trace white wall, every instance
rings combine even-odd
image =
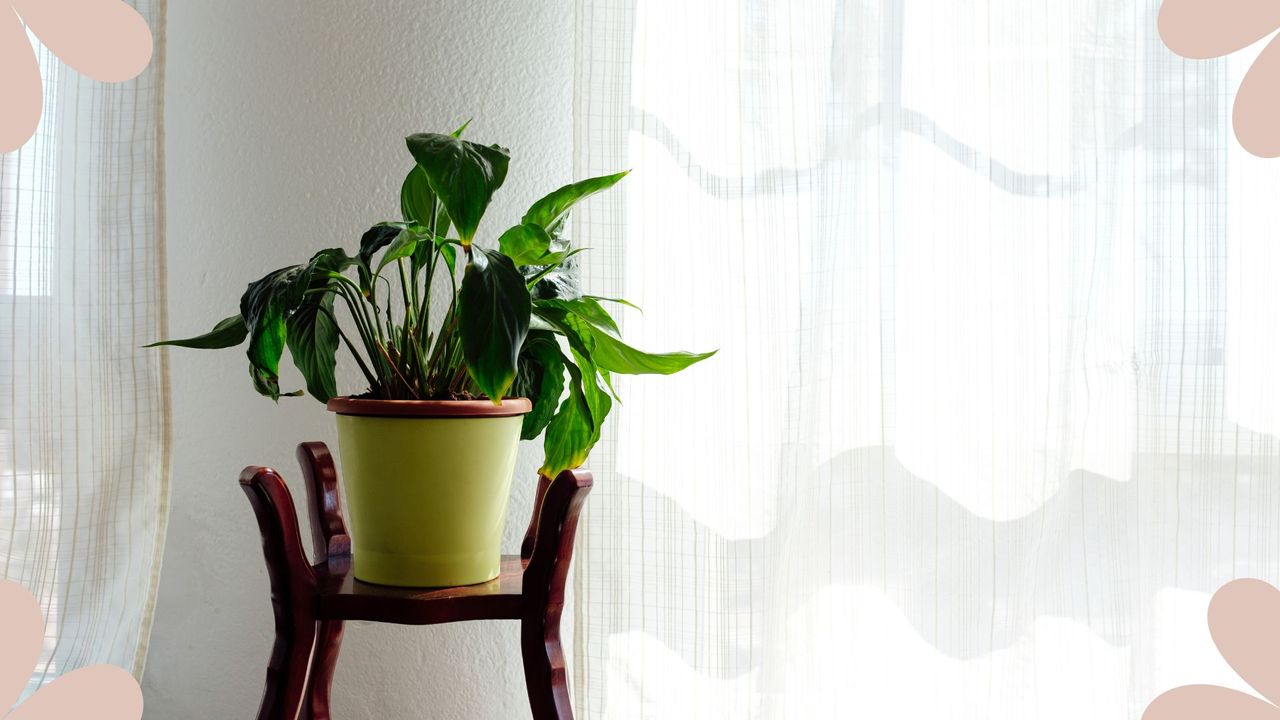
[[[167,103],[168,240],[171,330],[176,334],[200,332],[235,311],[243,285],[273,268],[304,261],[316,249],[342,244],[353,251],[362,230],[379,219],[396,219],[399,183],[411,163],[401,138],[414,131],[447,130],[474,115],[469,137],[512,147],[512,170],[481,231],[505,228],[536,195],[568,180],[571,161],[571,10],[568,3],[504,3],[497,0],[385,0],[346,2],[303,0],[185,1],[169,3]],[[273,636],[268,587],[256,524],[235,478],[246,464],[266,464],[282,469],[299,501],[303,500],[292,449],[302,439],[335,440],[331,417],[311,399],[284,399],[278,407],[253,393],[241,350],[206,352],[174,350],[172,357],[174,443],[171,515],[158,607],[144,684],[148,720],[254,717]],[[349,624],[335,684],[336,718],[527,718],[516,625],[488,623],[419,628]],[[515,549],[529,511],[536,448],[526,448],[507,530],[508,548]]]

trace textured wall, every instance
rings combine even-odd
[[[571,19],[562,3],[503,3],[496,0],[337,2],[225,0],[170,3],[167,103],[168,241],[171,327],[175,333],[198,332],[235,310],[244,284],[269,270],[304,260],[317,248],[342,244],[353,250],[364,227],[398,212],[398,185],[410,161],[400,138],[413,131],[448,129],[474,115],[471,137],[512,147],[512,171],[480,232],[491,232],[514,220],[535,194],[568,179],[571,159]],[[267,583],[255,522],[235,479],[245,464],[267,464],[283,469],[297,498],[302,499],[291,448],[305,438],[335,441],[331,418],[311,399],[284,399],[278,408],[252,392],[241,352],[176,351],[172,353],[174,448],[171,520],[152,644],[144,684],[147,719],[250,718],[256,709],[273,634]],[[350,625],[334,688],[336,717],[527,718],[515,627],[489,623],[431,628]],[[513,496],[507,547],[515,548],[529,509],[536,448],[526,447]]]

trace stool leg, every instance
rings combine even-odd
[[[308,684],[317,637],[318,624],[315,614],[315,578],[303,550],[293,502],[283,481],[275,470],[250,466],[241,474],[240,483],[255,510],[262,537],[262,544],[269,573],[276,632],[276,639],[268,666],[266,684],[258,716],[258,720],[299,720],[306,717]]]
[[[564,588],[571,562],[578,518],[585,498],[592,486],[592,476],[584,471],[566,470],[549,483],[540,481],[540,489],[545,491],[536,507],[530,538],[526,539],[528,558],[523,577],[523,608],[521,626],[521,642],[527,689],[534,720],[572,720],[573,716],[560,633],[560,624],[565,598]]]
[[[268,668],[265,691],[257,720],[300,720],[308,716],[301,714],[305,705],[311,661],[316,639],[316,622],[293,622],[287,616],[277,613],[277,637]]]
[[[326,620],[320,622],[315,650],[311,663],[309,699],[311,720],[331,720],[330,709],[331,688],[344,629],[343,621]]]
[[[522,620],[521,641],[527,691],[534,720],[572,720],[573,716],[568,688],[564,657],[560,639],[560,612],[558,608],[542,620],[527,616]]]

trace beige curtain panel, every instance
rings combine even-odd
[[[37,596],[46,616],[45,648],[29,690],[75,668],[107,662],[141,673],[150,625],[166,517],[169,432],[164,354],[140,346],[165,335],[161,108],[164,60],[164,1],[138,0],[133,3],[153,28],[157,51],[149,69],[134,81],[108,85],[80,76],[35,42],[44,81],[44,114],[36,135],[20,150],[0,156],[0,576],[21,583]]]

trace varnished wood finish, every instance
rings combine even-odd
[[[258,720],[330,720],[330,689],[343,631],[344,619],[422,625],[489,619],[520,621],[522,654],[531,709],[535,720],[572,720],[560,628],[566,582],[580,510],[593,482],[589,472],[567,470],[552,481],[540,476],[532,518],[518,556],[504,556],[499,577],[485,584],[444,588],[402,588],[373,585],[356,580],[350,569],[351,544],[342,514],[338,477],[331,454],[322,442],[300,444],[297,455],[306,481],[316,562],[308,565],[302,544],[293,502],[282,479],[273,469],[247,467],[240,481],[257,514],[270,576],[277,634]]]
[[[272,469],[249,466],[241,473],[240,483],[250,500],[258,520],[270,578],[271,596],[275,619],[276,639],[268,667],[266,684],[258,716],[259,720],[296,720],[301,717],[317,630],[313,599],[316,591],[315,579],[311,568],[306,562],[292,499],[281,477]]]
[[[546,493],[551,481],[544,475],[540,475],[535,493],[533,507],[529,524],[522,542],[521,551],[521,557],[527,560],[531,556],[537,534],[537,528],[542,506]]]
[[[310,720],[331,720],[330,706],[332,685],[345,624],[340,620],[323,620],[318,623],[316,644],[310,669],[308,696],[309,700]]]
[[[351,541],[343,517],[339,481],[334,461],[326,445],[321,442],[304,442],[298,446],[296,456],[305,478],[312,529],[314,555],[317,562],[348,559],[351,554]]]
[[[517,619],[521,617],[523,567],[519,557],[504,555],[501,575],[495,580],[477,585],[436,588],[406,588],[376,585],[357,580],[350,571],[331,574],[319,565],[315,567],[319,591],[317,613],[321,617],[415,625],[428,625],[480,619]]]
[[[344,573],[350,568],[351,543],[342,513],[340,489],[335,463],[326,445],[321,442],[304,442],[297,447],[296,456],[305,479],[312,529],[314,556],[319,564],[312,569],[316,577],[328,577],[331,568]],[[319,623],[315,649],[310,667],[309,708],[311,720],[329,720],[332,683],[345,626],[341,619],[322,619]]]
[[[521,640],[527,690],[534,718],[572,718],[565,661],[560,636],[560,622],[564,604],[564,589],[572,556],[577,522],[583,502],[593,483],[590,473],[583,471],[566,471],[550,483],[542,499],[533,550],[525,570],[523,586],[524,606],[521,621]]]

